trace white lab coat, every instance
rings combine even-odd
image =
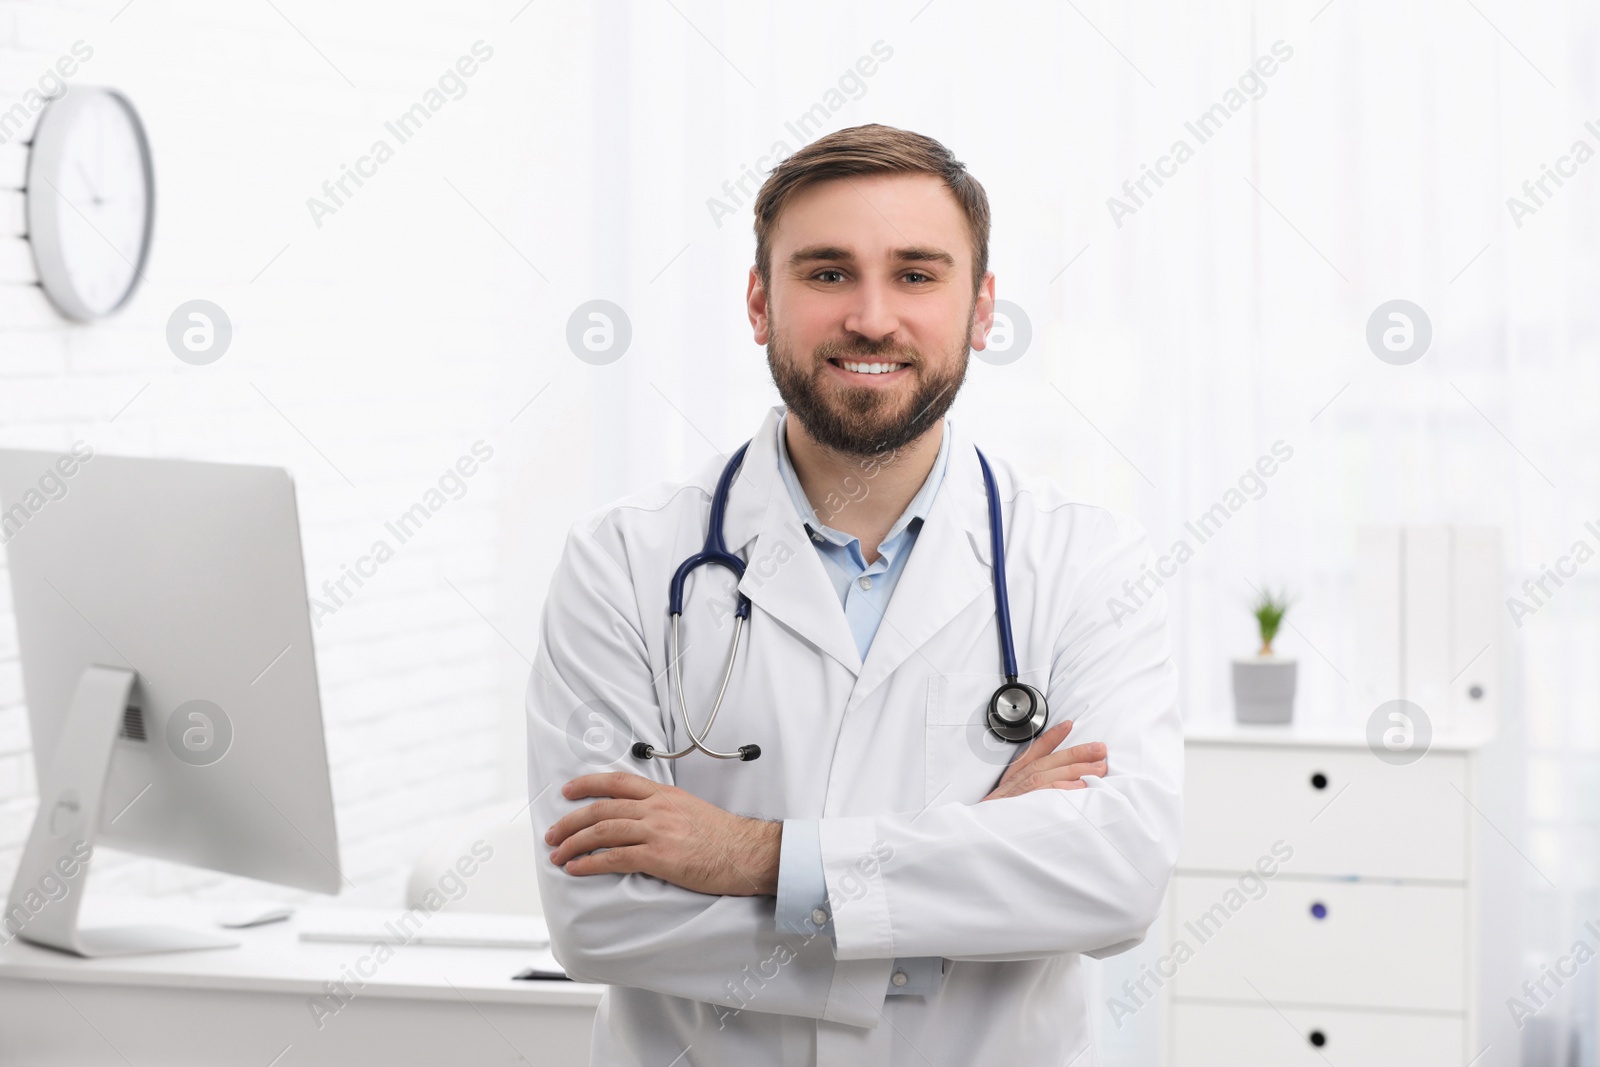
[[[528,700],[532,822],[540,840],[553,821],[591,800],[566,801],[559,786],[576,775],[617,768],[676,785],[729,811],[765,818],[818,818],[835,935],[778,933],[774,897],[702,895],[642,874],[574,876],[543,862],[538,882],[557,958],[573,978],[611,984],[597,1014],[593,1063],[608,1067],[991,1064],[1020,1067],[1095,1063],[1080,955],[1106,956],[1138,944],[1155,918],[1179,849],[1182,741],[1163,599],[1159,594],[1117,624],[1107,604],[1150,558],[1145,534],[1135,522],[1018,476],[1002,458],[989,454],[1002,501],[1010,606],[1022,679],[1047,693],[1052,722],[1076,721],[1067,744],[1106,742],[1111,772],[1084,787],[981,803],[1015,749],[989,740],[981,716],[1001,679],[985,491],[972,441],[954,425],[948,469],[865,661],[777,470],[775,407],[756,434],[730,496],[725,542],[749,564],[740,586],[754,604],[724,706],[706,741],[723,751],[759,743],[759,760],[635,760],[626,749],[635,738],[672,750],[686,742],[669,698],[668,578],[705,540],[710,495],[726,457],[710,459],[689,483],[662,486],[604,509],[573,527],[549,592]],[[683,684],[698,729],[712,705],[732,634],[733,581],[726,570],[700,568],[690,583],[683,622]],[[885,997],[893,958],[945,956],[943,987],[934,995]],[[872,491],[868,470],[847,494]]]

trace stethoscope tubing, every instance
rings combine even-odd
[[[991,540],[994,594],[1004,675],[1007,682],[1016,683],[1019,676],[1008,600],[1001,512],[998,489],[991,469],[981,450],[976,449],[985,484]]]
[[[745,751],[723,752],[711,748],[705,744],[702,736],[695,733],[685,701],[681,673],[681,659],[679,629],[680,612],[671,615],[672,667],[673,684],[677,691],[679,707],[691,744],[676,752],[663,752],[651,748],[650,753],[653,758],[677,759],[698,750],[718,759],[747,759]],[[722,704],[728,687],[740,642],[744,618],[736,617],[733,639],[723,678],[711,712],[704,727],[704,734],[709,734]]]
[[[731,753],[712,749],[704,740],[714,725],[728,689],[751,602],[742,591],[738,593],[733,640],[715,701],[702,731],[696,733],[687,707],[681,673],[682,656],[680,630],[685,586],[690,573],[705,564],[724,566],[741,582],[745,572],[745,562],[728,551],[722,534],[729,493],[751,442],[747,442],[737,450],[723,470],[712,496],[707,535],[702,550],[683,561],[674,573],[669,588],[669,613],[671,620],[671,676],[689,745],[675,752],[661,752],[644,742],[635,743],[632,750],[637,758],[679,759],[697,750],[717,759],[752,760],[760,756],[759,745],[746,745]],[[990,530],[994,593],[1002,664],[1006,685],[995,694],[998,701],[1007,686],[1017,686],[1019,674],[1012,631],[1005,568],[1003,525],[997,484],[989,464],[980,449],[976,449],[984,481]],[[1042,727],[1041,720],[1028,736],[1035,736]],[[1042,701],[1042,695],[1028,687],[1022,687]]]
[[[707,536],[702,551],[689,557],[675,571],[669,587],[669,613],[671,620],[671,674],[689,745],[675,752],[662,752],[643,742],[634,745],[635,755],[641,758],[679,759],[697,750],[718,759],[750,760],[759,757],[759,746],[747,745],[733,752],[723,752],[712,748],[703,741],[715,722],[728,688],[751,603],[745,594],[739,592],[734,615],[735,629],[722,680],[710,714],[701,733],[695,731],[686,704],[681,674],[682,656],[680,630],[685,585],[688,577],[696,568],[708,564],[723,566],[733,573],[736,581],[741,581],[745,572],[745,562],[727,550],[723,535],[724,520],[732,482],[739,472],[750,442],[746,442],[733,455],[719,478],[712,497]]]

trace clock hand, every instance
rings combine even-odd
[[[82,165],[81,161],[75,160],[74,165],[83,180],[85,185],[89,190],[92,204],[97,207],[103,205],[104,201],[96,189],[92,180],[84,169]]]

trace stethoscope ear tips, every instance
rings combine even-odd
[[[656,758],[657,754],[653,746],[645,742],[640,741],[633,744],[630,749],[630,753],[634,758],[642,761]],[[760,746],[753,744],[749,744],[739,747],[738,752],[738,759],[745,762],[752,761],[759,758],[761,754]],[[732,753],[718,754],[719,758],[734,758]],[[678,758],[674,754],[668,753],[662,758]],[[683,754],[687,753],[690,749],[685,749]]]

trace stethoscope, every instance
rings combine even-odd
[[[694,569],[706,564],[722,565],[742,581],[746,563],[727,550],[722,533],[730,486],[741,466],[750,442],[737,449],[720,476],[712,497],[707,536],[702,550],[682,562],[672,577],[669,588],[669,613],[671,621],[671,668],[683,724],[692,744],[676,752],[663,752],[640,740],[630,749],[635,759],[678,759],[696,750],[718,759],[756,760],[761,755],[759,745],[747,744],[730,753],[711,749],[703,740],[713,726],[727,690],[750,607],[750,599],[740,592],[734,614],[735,628],[724,674],[711,712],[701,733],[695,733],[685,702],[681,677],[680,626],[685,582]],[[997,487],[987,460],[978,449],[988,504],[995,600],[1004,682],[990,699],[986,717],[988,729],[1001,740],[1017,745],[1032,740],[1045,729],[1049,713],[1046,698],[1038,689],[1019,681],[1006,585],[1002,522]]]

